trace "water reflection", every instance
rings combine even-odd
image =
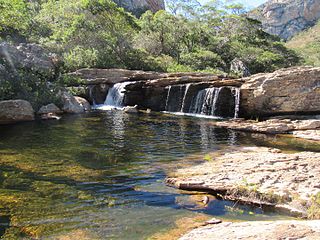
[[[215,201],[207,208],[194,209],[187,204],[181,204],[180,198],[189,198],[189,194],[166,187],[163,183],[167,168],[171,166],[175,167],[184,159],[192,159],[192,161],[201,161],[204,155],[225,146],[251,144],[258,141],[253,137],[210,126],[210,120],[157,114],[145,115],[132,115],[121,112],[97,112],[78,116],[67,116],[56,122],[36,122],[0,127],[0,205],[10,216],[10,227],[3,228],[4,236],[9,239],[26,238],[54,238],[61,235],[67,236],[79,230],[84,231],[91,236],[92,231],[102,239],[142,239],[169,227],[179,218],[203,212],[207,214],[220,215],[234,219],[245,218],[251,220],[261,218],[265,219],[277,217],[272,213],[254,212],[260,216],[247,214],[250,209],[235,212],[228,208],[230,203]]]

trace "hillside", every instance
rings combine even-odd
[[[295,35],[308,28],[315,25],[315,24],[320,18],[320,0],[270,0],[256,9],[249,14],[250,18],[256,19],[262,22],[263,28],[265,31],[271,34],[276,35],[285,40],[291,39]]]
[[[302,56],[306,65],[319,66],[320,66],[320,22],[318,22],[315,26],[303,32],[302,32],[286,43],[287,47],[295,50],[298,54]]]

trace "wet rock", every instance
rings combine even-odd
[[[320,221],[297,221],[289,220],[287,221],[267,221],[237,222],[232,223],[230,222],[225,222],[220,224],[207,226],[196,229],[187,234],[180,238],[180,240],[189,240],[200,239],[204,240],[221,239],[227,240],[242,239],[262,239],[266,240],[293,239],[320,239]]]
[[[308,139],[315,140],[319,139],[320,125],[320,120],[316,119],[304,120],[277,119],[272,119],[260,122],[256,121],[240,119],[231,119],[233,120],[225,121],[218,122],[212,123],[217,126],[240,131],[250,132],[254,132],[272,134],[292,133],[294,136]]]
[[[31,105],[28,101],[22,100],[10,100],[6,101],[1,101],[0,104],[0,124],[10,124],[18,122],[27,121],[31,121],[35,119],[34,112],[34,111]]]
[[[138,107],[137,105],[133,106],[127,106],[123,108],[123,111],[126,113],[138,113],[139,112]]]
[[[283,69],[271,73],[265,74],[258,74],[244,79],[246,83],[241,86],[241,109],[242,115],[250,117],[253,116],[267,116],[289,114],[317,114],[320,110],[320,68],[302,67]]]
[[[62,118],[57,115],[53,113],[44,113],[46,114],[41,114],[40,116],[41,120],[59,120]]]

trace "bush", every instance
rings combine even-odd
[[[92,48],[85,48],[80,46],[76,46],[76,47],[68,52],[63,54],[63,57],[65,65],[66,70],[71,71],[73,71],[80,68],[86,68],[93,67],[97,66],[98,58],[98,52],[96,49]]]
[[[225,64],[222,59],[219,55],[213,52],[205,50],[200,50],[198,51],[189,53],[181,55],[180,64],[190,66],[191,68],[199,70],[203,70],[209,68],[216,68],[220,67],[221,68],[225,68]]]
[[[17,70],[17,72],[9,72],[4,76],[0,80],[0,100],[21,99],[29,101],[36,111],[42,106],[51,103],[60,104],[57,94],[58,90],[59,90],[58,86],[52,83],[48,82],[46,78],[40,75],[38,75],[29,71],[21,70]]]

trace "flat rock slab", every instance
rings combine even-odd
[[[212,123],[216,126],[236,130],[246,132],[252,132],[270,134],[285,134],[290,133],[295,137],[307,139],[309,140],[320,141],[320,119],[301,120],[279,119],[272,119],[260,122],[256,121],[240,119],[235,119],[231,120]]]
[[[303,152],[291,154],[283,153],[277,149],[261,147],[241,147],[232,149],[226,153],[214,153],[210,156],[211,160],[199,165],[188,168],[177,170],[172,178],[167,178],[167,184],[172,185],[180,189],[189,190],[197,190],[217,193],[222,195],[227,199],[248,203],[270,205],[287,211],[293,214],[303,215],[308,211],[306,207],[311,200],[313,196],[320,192],[320,166],[319,162],[320,158],[320,153],[310,152]]]
[[[252,239],[267,240],[294,239],[315,240],[320,239],[320,221],[255,221],[251,222],[247,222],[235,223],[227,222],[215,225],[210,225],[196,229],[185,235],[179,240],[192,240],[196,239],[207,240],[220,239],[227,240],[244,239],[248,240]]]

